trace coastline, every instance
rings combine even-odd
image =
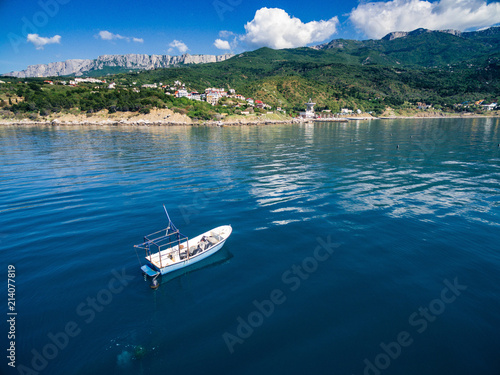
[[[166,126],[207,126],[214,127],[237,126],[246,126],[269,125],[286,124],[301,123],[304,122],[296,119],[286,120],[279,120],[261,119],[263,120],[239,121],[230,121],[226,122],[214,121],[205,121],[186,123],[188,122],[172,122],[168,121],[152,122],[147,120],[129,121],[105,121],[97,122],[91,121],[73,122],[51,121],[35,121],[31,120],[11,121],[0,121],[0,126],[79,126],[83,125],[94,126]]]
[[[98,113],[90,115],[75,115],[67,114],[50,116],[44,119],[16,118],[0,119],[0,126],[6,126],[10,125],[21,126],[131,126],[223,126],[245,126],[291,124],[313,122],[342,122],[384,120],[409,119],[430,119],[453,118],[461,119],[468,118],[500,118],[500,112],[496,111],[488,114],[479,114],[427,113],[423,112],[409,115],[400,115],[392,114],[384,116],[374,117],[368,114],[352,115],[345,118],[328,118],[310,119],[292,118],[277,114],[258,116],[233,116],[218,120],[194,120],[186,115],[175,113],[169,110],[154,110],[151,114],[141,115],[136,113],[118,114]]]
[[[0,119],[0,125],[18,125],[33,126],[37,125],[52,126],[78,126],[82,125],[97,126],[204,126],[226,126],[249,125],[271,125],[276,124],[299,123],[299,120],[279,114],[272,114],[257,116],[253,115],[249,116],[231,116],[218,120],[194,120],[185,114],[177,113],[169,109],[155,109],[147,114],[140,114],[136,112],[113,113],[111,114],[106,110],[90,114],[59,113],[50,115],[44,118],[14,117],[4,119]]]

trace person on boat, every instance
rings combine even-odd
[[[200,241],[199,244],[200,249],[203,251],[206,249],[208,242],[205,236],[203,236]]]

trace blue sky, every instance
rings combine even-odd
[[[193,0],[184,2],[165,0],[145,0],[132,2],[112,0],[26,0],[21,2],[10,0],[0,0],[0,73],[24,69],[30,65],[74,59],[95,58],[100,55],[133,53],[178,55],[183,53],[198,54],[210,54],[235,53],[260,47],[285,48],[319,44],[337,38],[360,39],[379,38],[391,31],[410,31],[418,28],[471,30],[500,24],[500,3],[496,1],[472,0],[392,0],[388,1],[364,0],[332,0],[328,1],[308,0],[273,1],[223,0]]]

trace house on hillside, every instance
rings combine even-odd
[[[492,104],[482,105],[482,107],[488,111],[494,110],[497,107],[498,103],[490,103]]]
[[[179,89],[179,90],[175,92],[175,95],[177,98],[188,97],[189,94],[187,90],[183,89]]]
[[[206,94],[206,99],[207,103],[211,104],[212,106],[216,105],[221,97],[218,92],[211,92]]]
[[[255,100],[255,106],[258,108],[262,108],[260,109],[264,108],[265,105],[264,104],[261,100]]]
[[[432,105],[427,105],[426,103],[418,102],[417,103],[417,108],[420,110],[424,110],[431,109],[432,107]]]
[[[189,99],[194,100],[201,101],[201,94],[197,92],[191,92],[188,97]]]

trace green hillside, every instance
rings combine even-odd
[[[485,55],[500,53],[500,27],[495,27],[483,31],[452,34],[448,32],[419,29],[413,31],[404,36],[392,39],[394,32],[379,40],[354,41],[348,40],[334,40],[322,46],[321,49],[357,57],[360,63],[372,63],[392,66],[397,65],[403,65],[409,67],[435,67],[458,63],[483,57]]]

